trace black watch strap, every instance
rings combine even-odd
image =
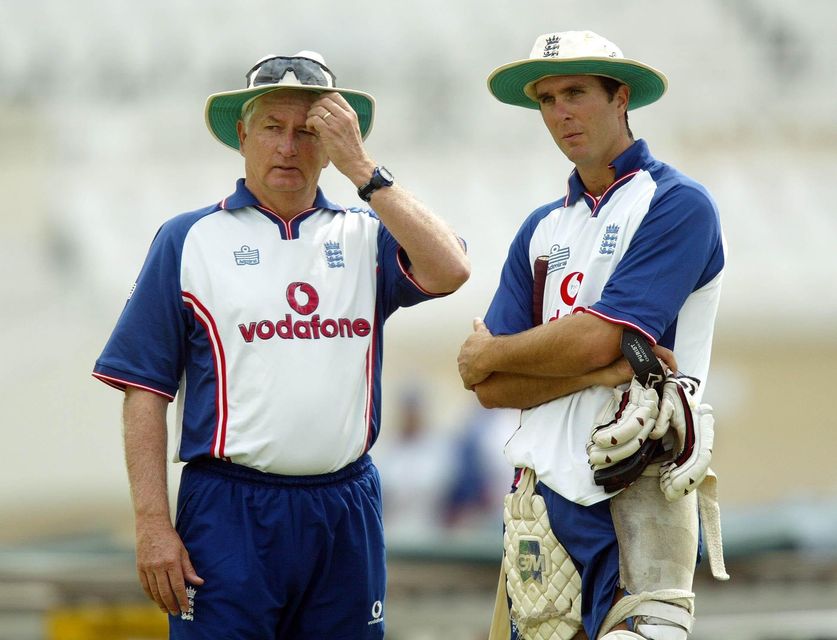
[[[364,201],[369,202],[373,193],[379,189],[385,187],[390,187],[394,182],[392,175],[385,167],[381,166],[375,168],[369,181],[357,189],[358,196]]]

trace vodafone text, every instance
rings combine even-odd
[[[266,320],[244,324],[239,324],[238,327],[245,342],[250,343],[256,338],[266,340],[276,337],[283,339],[299,339],[342,338],[365,337],[370,333],[371,325],[366,319],[360,318],[353,320],[346,318],[330,319],[321,319],[317,313],[308,320],[292,320],[291,314],[286,314],[284,319],[276,321]]]
[[[291,314],[285,314],[283,319],[274,321],[266,319],[237,325],[245,342],[252,343],[254,339],[267,340],[275,337],[286,339],[352,338],[368,336],[371,330],[370,322],[363,318],[352,319],[344,317],[335,319],[329,318],[321,319],[319,314],[314,314],[308,319],[293,319]],[[304,282],[293,282],[286,288],[286,301],[293,310],[303,316],[311,315],[319,305],[320,295],[311,284]]]

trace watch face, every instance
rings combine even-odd
[[[380,175],[385,181],[390,183],[394,181],[393,175],[385,167],[381,166],[378,170]]]

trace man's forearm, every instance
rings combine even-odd
[[[167,483],[166,447],[167,443],[166,420],[167,399],[155,394],[130,387],[126,393],[123,412],[125,455],[132,498],[136,518],[138,523],[142,520],[164,518],[170,520]]]
[[[166,417],[167,399],[152,393],[136,389],[127,389],[123,412],[125,451],[135,515],[137,572],[144,591],[162,610],[174,615],[189,612],[190,603],[186,589],[186,582],[196,585],[203,585],[203,579],[197,574],[182,541],[172,525],[168,503],[166,452]]]
[[[450,227],[430,211],[396,181],[394,185],[377,189],[372,193],[370,203],[380,219],[410,258],[412,275],[422,288],[432,293],[450,293],[459,288],[470,276],[470,265],[464,249]],[[366,153],[359,131],[357,115],[344,97],[337,93],[327,92],[311,104],[306,124],[316,132],[332,164],[358,188],[370,181],[377,164]]]
[[[488,371],[515,373],[534,376],[557,377],[573,377],[580,376],[608,365],[620,357],[620,340],[622,330],[620,326],[600,319],[590,314],[574,314],[517,334],[492,338],[493,344],[482,352],[481,357],[486,359],[481,364]]]
[[[470,276],[470,263],[458,238],[451,228],[410,193],[396,183],[391,187],[380,189],[373,194],[371,204],[383,223],[409,256],[412,276],[424,289],[433,293],[447,293],[457,290]]]
[[[632,373],[629,365],[621,359],[608,366],[579,376],[567,377],[539,377],[505,373],[494,373],[481,383],[474,386],[474,390],[483,406],[490,408],[512,408],[527,409],[564,396],[572,394],[595,385],[614,387],[630,380]]]
[[[588,375],[573,377],[536,377],[510,373],[496,372],[479,384],[474,386],[474,390],[481,404],[487,408],[510,408],[527,409],[549,401],[587,388],[591,384],[587,381]]]

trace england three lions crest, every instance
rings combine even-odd
[[[612,224],[607,226],[600,245],[599,253],[603,255],[610,255],[614,254],[619,235],[620,225]]]
[[[324,243],[324,253],[328,268],[344,268],[345,265],[343,252],[339,242],[333,241],[328,241]]]

